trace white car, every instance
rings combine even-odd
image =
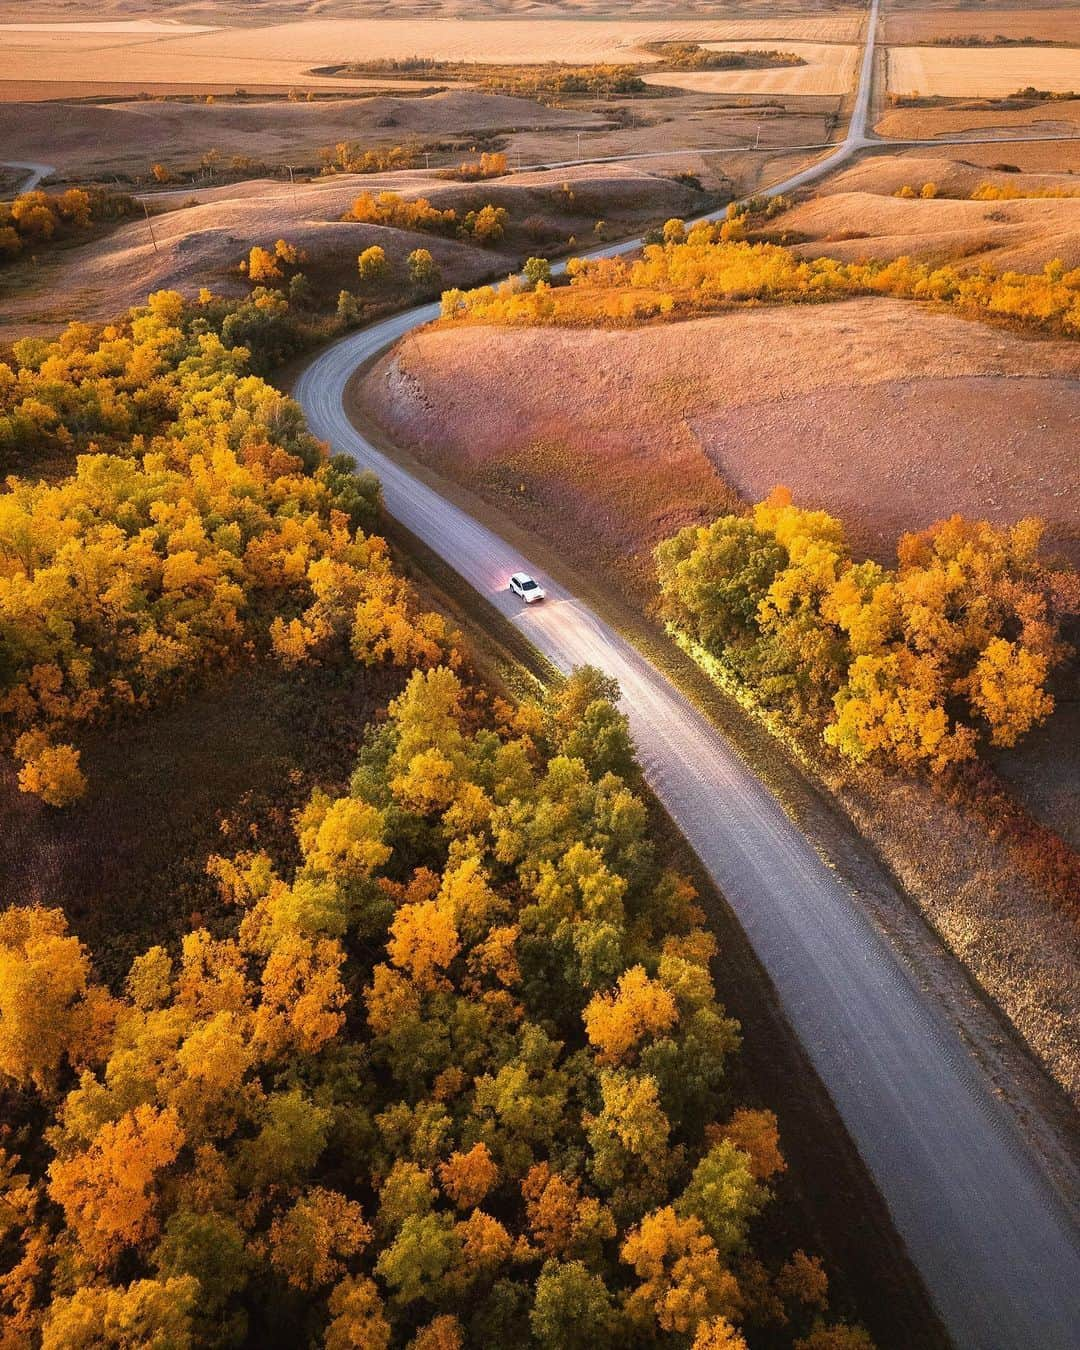
[[[519,571],[510,577],[509,589],[527,603],[545,599],[545,590],[529,575]]]

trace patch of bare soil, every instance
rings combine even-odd
[[[1049,519],[1051,543],[1080,557],[1080,518],[1075,467],[1080,398],[1075,345],[1027,338],[893,300],[862,299],[826,306],[765,309],[635,331],[463,328],[423,333],[372,369],[357,388],[358,403],[421,462],[475,492],[495,510],[551,543],[557,555],[645,612],[653,592],[649,554],[658,538],[786,481],[803,502],[841,514],[862,550],[887,557],[898,530],[923,526],[954,509],[1005,523],[1033,513]],[[1017,873],[1011,854],[962,808],[938,799],[924,783],[862,774],[832,785],[861,831],[882,852],[932,924],[1074,1100],[1080,1100],[1078,934],[1049,901]],[[1053,752],[1053,735],[1041,771],[1063,784],[1067,767]]]

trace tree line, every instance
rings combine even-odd
[[[532,286],[524,278],[512,278],[498,286],[449,291],[444,298],[443,318],[493,323],[560,324],[629,323],[713,313],[738,304],[772,302],[818,302],[867,294],[936,302],[977,318],[1000,318],[1072,337],[1080,335],[1080,268],[1068,270],[1060,260],[1049,261],[1040,273],[962,272],[951,266],[937,266],[903,257],[890,261],[843,262],[826,257],[806,261],[780,245],[751,242],[745,238],[750,223],[745,206],[736,206],[722,223],[699,223],[688,230],[680,219],[668,221],[658,242],[648,243],[637,261],[619,258],[571,259],[568,265],[569,287]]]
[[[1062,622],[1080,612],[1080,581],[1075,572],[1040,557],[1042,523],[1031,518],[1006,529],[956,515],[899,539],[896,568],[853,560],[842,523],[827,513],[796,506],[785,488],[777,488],[746,515],[724,515],[709,525],[688,527],[656,547],[656,561],[664,616],[708,655],[725,663],[766,705],[821,726],[825,742],[853,761],[870,760],[938,772],[974,757],[981,745],[1009,747],[1054,711],[1049,676],[1073,652],[1062,637]]]
[[[38,251],[75,236],[101,221],[123,219],[138,210],[135,198],[97,188],[70,188],[61,193],[50,193],[37,189],[21,194],[11,202],[0,202],[0,262],[12,261],[28,250]]]

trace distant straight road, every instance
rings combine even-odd
[[[379,475],[388,511],[512,621],[561,671],[588,662],[616,677],[646,778],[732,906],[779,994],[787,1015],[851,1133],[956,1345],[964,1350],[1076,1350],[1080,1343],[1080,1241],[1064,1205],[952,1024],[779,804],[716,730],[655,667],[598,616],[494,533],[379,451],[353,427],[343,405],[347,385],[356,368],[439,314],[428,304],[345,338],[319,355],[301,375],[295,390],[313,432]],[[878,0],[874,0],[853,114],[847,136],[827,158],[771,189],[789,191],[833,169],[866,144]],[[506,589],[510,573],[530,570],[548,590],[544,604],[524,608]],[[641,246],[634,241],[605,252],[626,252]]]

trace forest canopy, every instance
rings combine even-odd
[[[0,916],[0,1076],[9,1126],[0,1155],[0,1292],[7,1345],[39,1341],[46,1350],[99,1346],[415,1347],[436,1350],[516,1344],[560,1348],[630,1345],[739,1350],[752,1340],[810,1350],[869,1350],[863,1331],[827,1320],[827,1279],[820,1263],[800,1250],[764,1261],[754,1250],[754,1225],[785,1165],[772,1112],[740,1106],[727,1085],[740,1031],[716,1003],[708,964],[716,951],[690,884],[657,861],[626,724],[611,702],[617,691],[598,672],[582,670],[538,705],[493,701],[445,666],[415,671],[383,724],[372,727],[346,794],[315,793],[294,819],[298,862],[284,865],[263,850],[213,859],[210,867],[236,917],[213,932],[195,927],[176,952],[153,946],[134,961],[121,991],[97,983],[89,954],[55,909],[13,907]]]
[[[439,615],[419,613],[410,588],[392,566],[384,540],[371,533],[378,514],[378,483],[342,458],[331,458],[306,430],[299,408],[251,369],[281,359],[297,341],[286,298],[259,287],[242,304],[219,302],[207,293],[190,305],[174,292],[159,292],[119,322],[97,329],[73,323],[58,340],[26,339],[14,344],[12,364],[0,363],[0,456],[74,455],[75,472],[57,483],[10,476],[0,500],[0,742],[19,759],[21,787],[60,807],[86,788],[74,737],[85,724],[155,704],[200,674],[269,653],[284,663],[348,660],[404,664],[450,658],[449,634]]]
[[[1080,611],[1080,586],[1075,572],[1040,557],[1041,521],[1026,519],[1007,529],[955,516],[899,540],[897,568],[853,560],[842,523],[827,513],[795,506],[787,489],[779,488],[745,515],[723,516],[709,525],[687,527],[657,547],[656,558],[664,615],[713,658],[721,658],[770,706],[823,721],[825,741],[856,762],[872,758],[909,768],[940,770],[973,757],[981,744],[1007,748],[1045,720],[1055,708],[1048,677],[1072,651],[1061,637],[1062,621]]]

